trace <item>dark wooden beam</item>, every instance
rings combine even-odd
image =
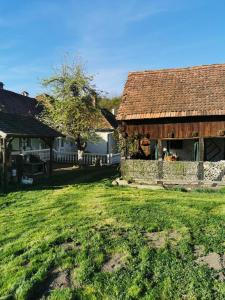
[[[128,124],[126,127],[126,133],[130,136],[134,136],[136,132],[143,135],[149,135],[151,139],[163,139],[161,140],[171,139],[171,135],[173,132],[173,139],[198,139],[202,137],[205,138],[211,138],[213,137],[224,138],[225,130],[225,121],[196,122],[191,122],[181,123],[183,122],[175,123],[163,123],[163,119],[159,124],[155,123],[151,123],[141,124],[141,119],[139,124]]]

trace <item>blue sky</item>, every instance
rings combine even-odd
[[[66,52],[71,56],[81,56],[87,71],[95,76],[95,82],[98,88],[112,95],[121,94],[128,71],[165,68],[217,63],[225,63],[225,0],[194,0],[112,0],[10,0],[6,1],[0,0],[0,31],[1,35],[0,50],[0,81],[5,82],[5,88],[19,92],[26,90],[34,96],[44,90],[40,85],[40,80],[50,75],[54,67],[62,62]]]

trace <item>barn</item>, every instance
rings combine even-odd
[[[132,170],[128,175],[139,180],[163,181],[171,181],[200,182],[204,181],[223,182],[225,166],[225,64],[215,64],[194,67],[133,72],[129,73],[123,94],[122,101],[117,118],[124,141],[124,154],[123,167]],[[140,175],[140,166],[144,166]]]

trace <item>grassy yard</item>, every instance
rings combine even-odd
[[[97,299],[219,299],[225,299],[225,281],[223,281],[223,271],[212,269],[196,262],[199,248],[202,256],[213,252],[222,255],[225,251],[225,192],[208,193],[204,192],[160,191],[141,190],[130,188],[115,187],[111,185],[111,177],[116,174],[116,170],[104,169],[100,170],[74,171],[67,175],[58,175],[53,178],[54,186],[50,182],[27,190],[12,192],[0,198],[0,299]]]

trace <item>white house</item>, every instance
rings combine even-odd
[[[105,154],[113,154],[118,153],[118,146],[114,134],[115,130],[118,125],[114,114],[105,109],[101,109],[102,116],[98,123],[98,125],[93,129],[97,137],[96,141],[88,141],[87,146],[85,150],[86,153]],[[66,137],[64,138],[58,138],[55,143],[55,149],[61,152],[72,152],[76,151],[76,143],[70,138]]]
[[[113,136],[113,132],[117,126],[117,123],[113,114],[102,108],[102,117],[99,121],[99,125],[95,128],[93,128],[98,137],[96,142],[87,142],[85,161],[88,164],[92,164],[99,157],[103,163],[115,161],[118,162],[120,159],[120,155],[116,154],[112,159],[113,153],[117,152],[116,142]],[[0,81],[0,112],[8,113],[12,115],[29,116],[35,118],[39,115],[42,110],[42,107],[37,99],[29,97],[29,93],[25,92],[20,94],[4,89],[4,85]],[[28,154],[32,154],[38,156],[43,160],[49,160],[49,148],[44,139],[28,136],[30,137],[15,137],[11,143],[11,150],[13,154],[21,154],[19,153]],[[58,137],[60,138],[55,138],[53,149],[55,161],[77,163],[76,145],[75,141],[70,138]],[[15,127],[15,123],[11,125]]]

